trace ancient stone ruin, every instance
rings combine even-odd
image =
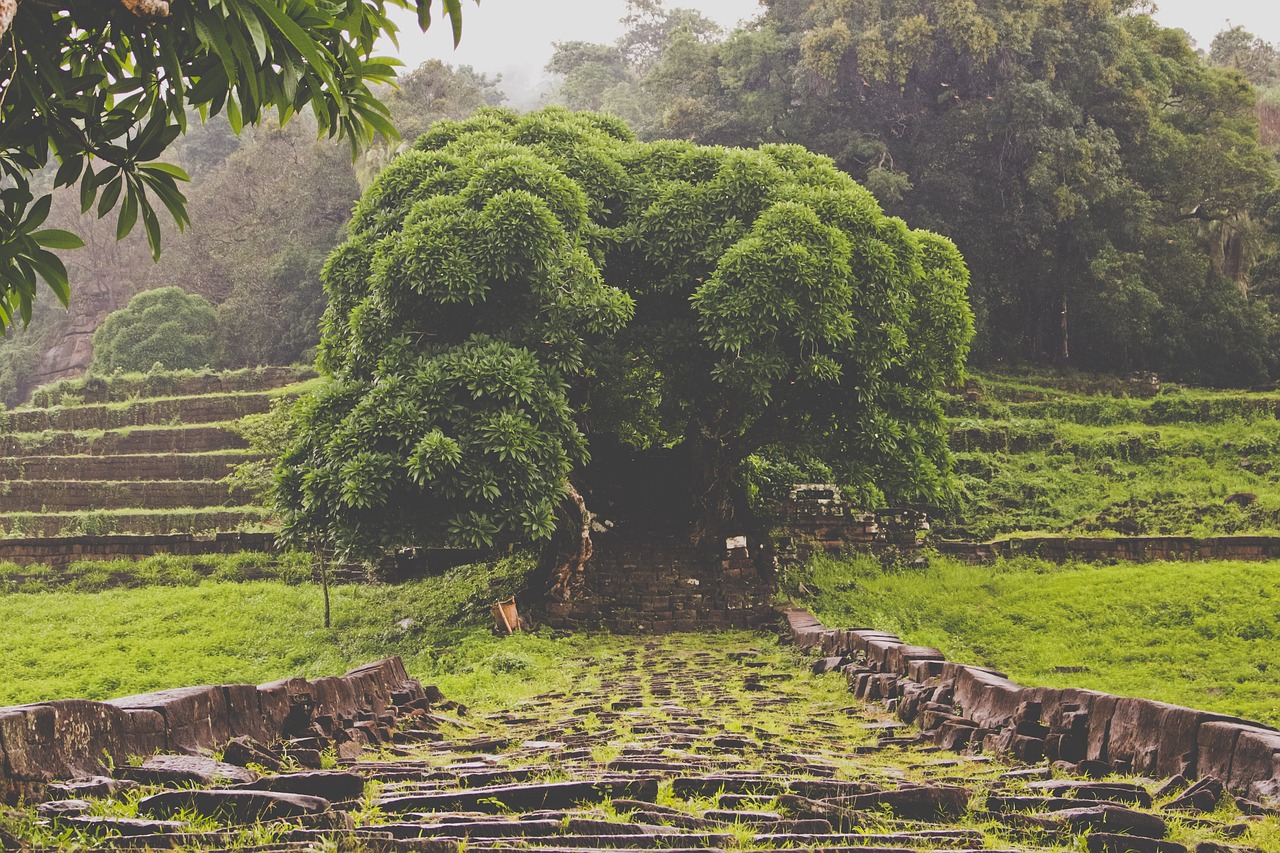
[[[784,653],[740,646],[741,635],[630,644],[608,659],[584,660],[582,674],[595,688],[547,693],[483,715],[453,705],[406,678],[397,661],[384,661],[335,679],[174,691],[110,703],[46,703],[1,711],[7,791],[40,802],[32,831],[101,849],[320,850],[565,853],[578,850],[704,850],[793,848],[854,853],[1063,849],[1083,835],[1094,853],[1223,853],[1240,850],[1268,807],[1242,798],[1245,815],[1225,822],[1214,813],[1224,778],[1234,787],[1246,771],[1214,762],[1247,753],[1200,746],[1201,780],[1093,778],[1114,768],[1122,732],[1113,721],[1106,756],[1053,766],[1026,747],[990,752],[1008,726],[1049,746],[1065,708],[1042,699],[1038,724],[1024,695],[1014,708],[994,699],[965,707],[966,719],[997,736],[970,740],[960,755],[938,753],[957,703],[980,696],[957,668],[950,699],[935,691],[916,710],[936,723],[917,731],[873,703],[833,699],[829,675],[815,677]],[[903,660],[920,667],[935,659],[859,634],[859,649],[892,677]],[[797,639],[833,651],[850,640],[794,613],[790,624]],[[163,754],[108,767],[93,749],[149,749]],[[208,749],[219,745],[222,761],[189,753]],[[0,844],[17,849],[29,840],[0,836]],[[334,766],[315,769],[323,754]]]

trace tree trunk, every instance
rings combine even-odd
[[[571,601],[580,597],[584,589],[586,564],[593,554],[591,535],[592,515],[587,508],[584,498],[572,483],[565,483],[566,500],[561,504],[557,531],[545,558],[550,560],[548,599],[560,601]]]
[[[709,430],[695,426],[688,440],[691,451],[691,473],[690,480],[694,517],[692,540],[696,547],[724,547],[719,540],[726,536],[746,534],[758,536],[754,514],[750,508],[746,492],[737,477],[744,458],[741,450]]]
[[[6,34],[17,12],[18,7],[17,0],[0,0],[0,39]]]
[[[1059,321],[1060,333],[1059,366],[1064,369],[1069,368],[1070,358],[1068,327],[1068,300],[1065,293],[1061,296]]]

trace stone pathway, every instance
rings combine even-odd
[[[544,694],[494,713],[424,704],[402,708],[401,730],[391,732],[382,720],[367,726],[368,739],[382,742],[352,751],[333,769],[259,774],[195,759],[151,761],[151,771],[119,767],[116,781],[63,791],[66,800],[41,806],[43,829],[67,833],[57,849],[81,840],[98,849],[149,848],[274,851],[337,850],[515,853],[802,849],[852,853],[988,850],[1063,850],[1220,853],[1268,846],[1256,840],[1277,829],[1274,817],[1241,815],[1217,804],[1221,791],[1190,790],[1152,780],[1073,778],[1046,766],[1014,767],[983,756],[958,756],[921,741],[920,735],[849,696],[840,674],[812,675],[798,656],[747,633],[638,640],[612,659],[588,665],[577,692]],[[278,757],[241,743],[223,756],[240,762],[273,764]],[[296,755],[311,764],[328,745],[316,736]]]

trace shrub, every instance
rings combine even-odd
[[[193,369],[210,366],[216,359],[217,319],[213,305],[204,298],[171,286],[136,294],[126,307],[110,314],[94,334],[90,371],[99,374],[133,371],[147,371],[158,365],[167,370]]]

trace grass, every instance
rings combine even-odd
[[[523,557],[510,557],[495,564],[461,567],[438,577],[385,586],[338,585],[332,589],[333,628],[322,628],[323,601],[320,587],[299,581],[310,569],[286,565],[285,580],[239,580],[265,571],[250,559],[206,558],[199,571],[189,559],[171,557],[134,564],[81,564],[80,578],[60,591],[0,592],[0,660],[7,662],[0,686],[0,705],[68,697],[98,699],[172,687],[221,682],[259,683],[288,676],[331,675],[388,655],[401,654],[413,675],[436,682],[452,696],[510,700],[562,677],[552,661],[562,653],[549,635],[526,635],[499,641],[488,628],[490,604],[520,589],[531,562]],[[565,648],[573,653],[590,653],[592,641],[584,636],[567,641]],[[124,587],[103,573],[125,574]],[[40,589],[38,582],[27,580],[19,588]],[[211,571],[221,579],[200,576]]]
[[[1020,532],[1099,535],[1280,533],[1280,394],[1167,388],[1151,398],[1119,396],[1129,387],[1117,380],[1042,374],[1017,377],[981,375],[970,384],[981,393],[948,400],[952,442],[961,489],[956,506],[936,519],[935,529],[945,536],[983,539]]]
[[[935,558],[923,569],[887,569],[870,557],[839,559],[821,557],[786,577],[788,591],[830,626],[864,626],[893,631],[909,642],[940,648],[951,660],[994,667],[1029,686],[1082,687],[1244,716],[1280,726],[1280,564],[1249,562],[1060,565],[1020,557],[981,568]]]

